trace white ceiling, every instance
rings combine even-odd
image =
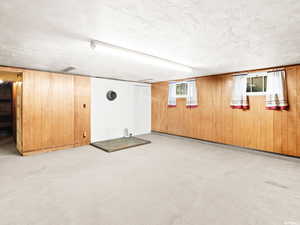
[[[70,66],[76,67],[73,73],[132,80],[153,79],[157,81],[259,68],[300,63],[300,0],[230,0],[226,1],[214,0],[92,0],[85,1],[79,0],[10,0],[0,2],[0,64],[5,65],[55,71],[60,71]],[[95,39],[185,64],[197,68],[193,73],[188,73],[158,66],[145,65],[131,59],[110,55],[98,49],[93,51],[89,46],[89,39]]]

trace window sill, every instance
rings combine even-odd
[[[266,92],[250,92],[245,94],[247,94],[247,96],[265,96],[266,94]]]

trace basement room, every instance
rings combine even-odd
[[[11,0],[0,2],[0,225],[300,225],[300,0],[242,0],[220,1],[215,0],[115,1],[44,0],[38,1]]]

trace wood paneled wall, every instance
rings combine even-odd
[[[74,100],[74,84],[72,76],[48,73],[36,74],[36,72],[28,72],[23,74],[23,152],[30,152],[39,149],[44,149],[63,146],[68,146],[74,144],[74,113],[75,109]]]
[[[78,146],[90,144],[91,133],[90,128],[90,115],[91,111],[90,107],[91,103],[91,83],[90,78],[81,77],[79,76],[75,76],[74,78],[75,90],[75,118],[75,145]]]
[[[17,129],[22,135],[21,141],[18,148],[23,155],[29,155],[38,152],[44,152],[61,149],[88,144],[90,143],[90,77],[85,77],[61,74],[55,73],[0,67],[0,71],[18,72],[22,74],[22,82],[20,85],[21,110],[20,111],[22,118],[21,124]]]
[[[18,151],[22,154],[22,140],[23,136],[22,131],[23,133],[22,124],[22,94],[23,96],[22,87],[22,82],[20,81],[18,82],[14,82],[15,100],[15,117],[16,139],[16,146]]]
[[[227,144],[250,148],[294,156],[300,156],[300,66],[287,66],[286,70],[289,106],[289,111],[277,111],[265,109],[264,96],[249,96],[250,109],[245,111],[237,109],[231,109],[230,104],[232,81],[232,74],[197,77],[197,83],[199,107],[190,109],[185,106],[185,99],[177,99],[177,107],[171,108],[167,108],[168,88],[168,82],[161,82],[152,84],[152,130],[155,131],[200,139]]]

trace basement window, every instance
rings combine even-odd
[[[185,82],[179,82],[177,83],[176,84],[176,98],[185,98],[187,95],[187,83]]]
[[[267,76],[263,74],[259,75],[249,75],[247,78],[247,91],[246,89],[247,95],[265,95],[267,87]]]

